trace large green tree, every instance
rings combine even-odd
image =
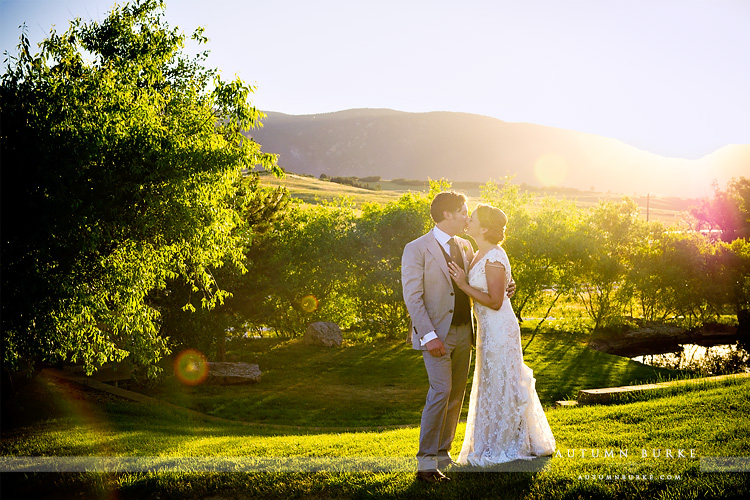
[[[587,212],[578,226],[573,236],[572,271],[576,279],[575,292],[580,302],[593,322],[593,329],[605,327],[618,322],[629,305],[633,296],[632,284],[627,281],[627,273],[632,265],[632,257],[647,236],[647,224],[639,218],[638,206],[631,199],[625,198],[619,203],[601,201]]]
[[[16,55],[10,56],[0,86],[2,165],[2,332],[4,369],[15,369],[23,362],[68,360],[81,363],[91,372],[108,361],[125,359],[156,372],[156,361],[169,350],[160,332],[159,312],[148,302],[148,293],[165,288],[168,281],[185,283],[207,308],[226,297],[210,271],[229,261],[241,268],[247,223],[237,209],[238,187],[244,173],[260,165],[276,172],[275,157],[261,152],[260,146],[241,133],[258,125],[262,115],[248,102],[252,88],[239,80],[223,81],[216,70],[203,67],[207,51],[194,57],[184,51],[185,34],[164,21],[163,0],[143,0],[113,9],[102,22],[73,21],[63,35],[53,31],[34,54],[24,31]],[[201,44],[207,41],[200,28],[191,37]]]
[[[155,291],[149,295],[149,303],[158,309],[161,317],[160,327],[161,335],[169,337],[169,347],[174,351],[189,348],[198,349],[211,359],[224,361],[226,340],[231,334],[244,335],[249,328],[247,311],[257,312],[257,306],[267,294],[275,293],[273,280],[268,278],[268,269],[265,263],[250,260],[246,252],[268,232],[272,225],[288,215],[284,208],[290,200],[285,189],[264,187],[257,176],[245,176],[235,197],[237,211],[241,214],[245,223],[237,228],[244,242],[246,256],[240,264],[229,263],[219,268],[211,268],[211,274],[223,289],[230,291],[232,295],[224,300],[223,304],[210,308],[201,307],[202,296],[194,292],[192,285],[181,279],[169,280],[165,289]]]

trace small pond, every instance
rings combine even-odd
[[[736,344],[726,344],[705,346],[696,344],[680,344],[678,351],[658,354],[647,354],[630,358],[648,365],[676,369],[704,371],[714,374],[745,372],[750,372],[750,352],[742,347]]]

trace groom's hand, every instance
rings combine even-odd
[[[440,357],[446,354],[445,346],[442,341],[438,337],[426,343],[425,346],[430,354],[434,357]]]
[[[516,289],[516,284],[514,280],[511,280],[506,289],[507,295],[508,298],[512,298],[515,293]]]

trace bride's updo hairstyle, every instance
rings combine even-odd
[[[487,241],[494,244],[498,244],[503,242],[505,237],[505,228],[507,224],[507,216],[502,210],[488,205],[480,204],[475,209],[481,227],[487,229],[487,232],[483,235]]]

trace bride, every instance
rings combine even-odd
[[[475,370],[471,392],[465,436],[457,463],[486,466],[517,460],[550,455],[555,451],[555,441],[536,392],[532,370],[524,364],[521,347],[520,329],[509,300],[505,295],[506,283],[511,281],[511,270],[507,255],[500,244],[503,240],[507,218],[502,210],[486,205],[479,205],[473,212],[468,222],[466,233],[476,241],[478,250],[471,264],[467,278],[463,270],[454,264],[450,265],[451,275],[461,289],[474,300],[474,314],[478,321]]]

